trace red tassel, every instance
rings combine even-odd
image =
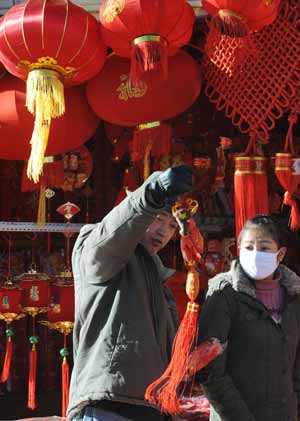
[[[198,305],[189,301],[186,312],[178,330],[173,347],[173,352],[171,361],[163,375],[148,387],[145,394],[145,399],[151,403],[156,405],[164,412],[172,414],[176,414],[180,413],[180,399],[184,392],[184,387],[179,397],[177,394],[177,390],[180,383],[186,379],[188,373],[187,369],[191,351],[197,339],[198,313],[199,307]]]
[[[131,58],[130,81],[133,83],[138,83],[142,78],[144,73],[152,70],[159,72],[163,80],[166,80],[168,76],[168,45],[165,39],[157,35],[146,35],[134,39],[131,51]]]
[[[62,417],[66,417],[66,413],[68,405],[69,399],[69,366],[66,355],[63,357],[62,368]]]
[[[30,353],[30,365],[29,370],[28,391],[28,401],[27,405],[29,409],[34,410],[36,407],[35,393],[36,389],[36,379],[37,359],[37,353],[35,344],[33,344]]]
[[[132,145],[131,155],[133,162],[143,161],[145,154],[149,147],[151,148],[151,155],[156,157],[169,154],[171,146],[171,126],[167,124],[163,124],[159,122],[153,122],[145,124],[139,125],[137,129],[134,131],[134,135]]]
[[[290,219],[289,224],[291,230],[295,230],[299,229],[300,225],[300,216],[298,208],[296,201],[292,198],[292,194],[288,191],[286,191],[284,195],[284,199],[283,204],[291,207]]]
[[[0,382],[3,383],[7,381],[9,375],[11,363],[13,346],[12,338],[10,337],[8,337],[6,343],[6,350],[4,364],[2,372],[2,374]]]
[[[232,37],[243,38],[249,35],[249,30],[246,24],[243,20],[241,16],[236,13],[232,11],[223,9],[219,11],[219,14],[213,18],[213,23],[222,35],[226,35]]]

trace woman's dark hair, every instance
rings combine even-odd
[[[272,217],[268,215],[258,215],[248,220],[247,220],[239,234],[238,239],[238,244],[240,244],[243,236],[246,231],[253,228],[256,229],[261,229],[274,240],[277,244],[279,248],[282,247],[282,237],[279,223]]]

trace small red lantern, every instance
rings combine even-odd
[[[280,2],[280,0],[251,0],[251,2],[247,0],[203,0],[202,5],[209,15],[214,16],[214,22],[222,34],[226,35],[239,37],[247,35],[249,31],[260,31],[264,26],[269,25],[276,19]]]
[[[22,319],[25,315],[22,311],[21,302],[22,294],[22,290],[18,286],[14,285],[11,281],[7,281],[4,285],[0,286],[0,320],[5,321],[7,326],[6,329],[6,350],[3,368],[1,377],[0,382],[2,383],[7,381],[9,375],[12,356],[13,347],[13,343],[12,339],[14,332],[11,327],[11,323],[16,320]]]
[[[44,313],[48,310],[49,294],[49,283],[50,279],[49,276],[43,273],[37,273],[34,269],[29,272],[22,274],[17,278],[20,282],[20,286],[23,290],[22,304],[24,312],[32,317],[32,336],[30,336],[29,341],[31,345],[29,370],[28,389],[28,408],[34,410],[36,407],[35,395],[36,387],[37,356],[37,348],[38,338],[35,333],[35,321],[38,314]]]
[[[169,126],[161,125],[160,121],[169,119],[179,114],[191,106],[200,93],[201,87],[200,68],[190,55],[182,50],[169,59],[169,73],[168,80],[164,81],[154,72],[148,72],[141,83],[133,87],[129,80],[130,61],[114,55],[109,58],[102,72],[89,82],[87,86],[87,95],[89,103],[94,111],[98,116],[111,123],[126,126],[137,126],[134,135],[132,151],[132,157],[134,161],[142,159],[150,144],[152,148],[152,155],[159,156],[169,153],[171,131]]]
[[[85,82],[100,71],[105,61],[105,47],[101,39],[101,31],[96,19],[82,8],[72,3],[68,0],[29,0],[25,3],[15,5],[5,15],[0,24],[0,59],[9,72],[18,77],[27,80],[27,89],[26,106],[31,114],[35,114],[35,122],[31,140],[31,154],[28,165],[28,176],[37,182],[42,171],[44,153],[47,147],[51,120],[63,115],[65,111],[64,94],[64,87]]]
[[[180,48],[188,42],[192,34],[193,25],[195,18],[192,7],[184,0],[105,0],[100,7],[100,19],[102,26],[102,32],[107,45],[109,45],[118,56],[131,58],[131,71],[130,76],[131,80],[136,80],[141,76],[142,72],[157,69],[167,78],[168,60],[168,56],[174,55]]]
[[[64,347],[60,350],[60,354],[63,359],[61,368],[62,370],[62,416],[65,417],[69,398],[69,367],[67,358],[69,354],[67,346],[67,337],[72,331],[74,323],[75,302],[73,281],[72,274],[69,270],[56,277],[55,283],[51,286],[51,294],[50,304],[48,312],[48,321],[40,322],[51,329],[55,329],[64,335]]]

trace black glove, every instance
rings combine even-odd
[[[184,193],[189,192],[192,188],[193,176],[193,172],[192,168],[186,165],[181,165],[179,166],[173,167],[166,170],[159,175],[157,179],[149,184],[148,190],[151,195],[153,199],[157,204],[164,205],[167,199],[171,199],[176,200],[176,196],[178,196]]]

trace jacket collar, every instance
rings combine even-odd
[[[253,297],[256,297],[254,283],[252,279],[245,273],[237,259],[232,262],[230,271],[232,288],[239,292],[243,292]],[[288,296],[294,296],[300,294],[300,278],[292,271],[285,266],[281,264],[278,268],[280,281],[279,279],[280,285],[284,286],[286,290]]]

